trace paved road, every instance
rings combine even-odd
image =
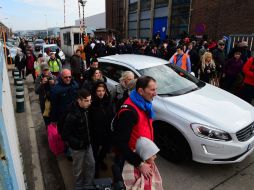
[[[239,190],[249,190],[254,189],[254,153],[248,157],[243,162],[235,164],[223,165],[214,165],[202,164],[194,162],[186,163],[179,165],[173,164],[169,162],[162,158],[157,159],[157,164],[162,177],[165,190],[175,189],[176,190]]]
[[[227,165],[216,165],[200,164],[195,162],[191,162],[178,165],[171,163],[160,157],[157,160],[157,164],[163,179],[164,189],[167,190],[238,190],[250,190],[254,189],[254,153],[240,163]],[[48,189],[63,189],[62,182],[59,178],[60,177],[57,173],[58,168],[54,157],[49,153],[44,129],[41,125],[37,130],[38,146],[40,151],[41,163],[47,162],[47,166],[42,168],[43,172],[47,172],[43,176],[47,178],[43,180],[47,183],[52,187]],[[67,190],[73,190],[73,178],[71,168],[71,163],[67,161],[64,157],[58,157],[58,164]],[[33,116],[37,125],[42,124],[37,119],[39,118],[38,114],[40,114],[38,102],[38,97],[32,95],[31,100]],[[109,156],[108,160],[109,165],[113,158]],[[102,176],[111,176],[109,171]],[[32,85],[30,82],[30,97],[33,83]]]

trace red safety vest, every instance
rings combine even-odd
[[[183,70],[187,71],[187,61],[188,55],[187,54],[183,54],[182,58],[182,62],[181,67]],[[177,62],[177,55],[178,54],[174,55],[174,63],[176,66]]]
[[[154,139],[154,134],[153,130],[152,119],[148,117],[147,113],[139,108],[132,102],[130,98],[129,98],[123,103],[132,106],[136,111],[138,116],[138,120],[136,124],[133,128],[131,134],[131,136],[129,142],[129,148],[133,150],[134,151],[135,149],[137,140],[141,137],[145,137],[153,141]]]

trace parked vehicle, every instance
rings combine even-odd
[[[192,159],[197,162],[215,164],[240,162],[253,152],[254,146],[254,110],[253,106],[233,95],[221,89],[201,81],[177,66],[171,65],[166,61],[158,58],[139,55],[113,55],[99,58],[99,66],[104,74],[107,78],[107,82],[111,89],[119,82],[122,72],[129,70],[135,73],[136,78],[143,75],[153,76],[156,79],[158,87],[158,95],[154,98],[153,105],[156,116],[154,122],[155,140],[161,151],[161,155],[174,162],[184,161],[186,159]]]
[[[44,40],[42,39],[36,39],[34,42],[34,46],[38,45],[42,45],[46,44]]]
[[[55,44],[46,44],[42,46],[42,53],[44,57],[47,57],[47,52],[50,51],[48,52],[52,52],[56,53],[56,49],[59,49],[60,50],[59,55],[61,59],[61,60],[65,60],[65,55],[61,49]]]

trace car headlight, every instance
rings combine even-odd
[[[232,139],[230,135],[226,132],[221,130],[215,129],[211,127],[201,124],[193,123],[195,124],[191,124],[191,127],[193,131],[196,135],[201,137],[206,138],[213,140],[217,140],[230,141]]]

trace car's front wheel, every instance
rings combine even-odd
[[[179,163],[188,160],[190,160],[192,156],[191,154],[191,150],[188,143],[184,137],[178,130],[171,126],[167,125],[161,125],[155,127],[155,142],[158,146],[160,149],[160,155],[161,155],[167,159],[175,163]]]

